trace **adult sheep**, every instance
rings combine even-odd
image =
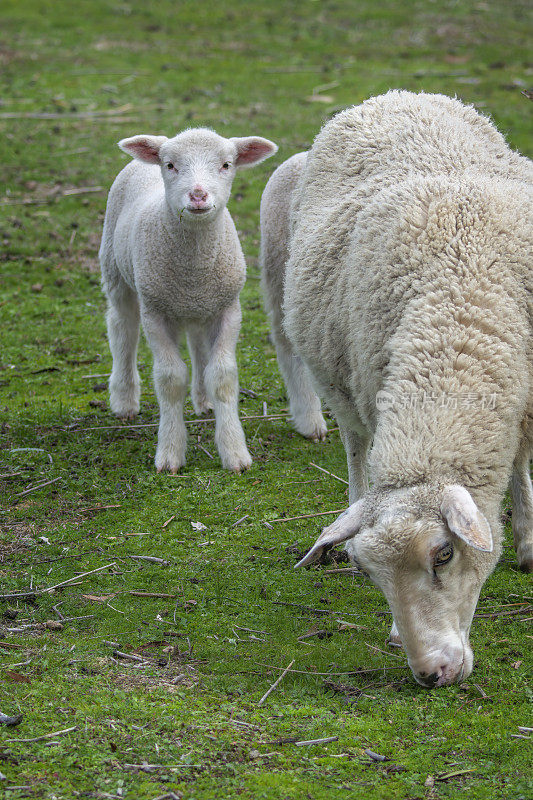
[[[300,177],[295,183],[290,160],[272,175],[274,200],[264,211],[264,227],[290,203],[291,184],[293,191],[284,299],[285,329],[294,350],[311,372],[316,387],[337,418],[348,460],[350,504],[348,510],[323,532],[300,565],[311,563],[325,549],[348,539],[347,552],[383,591],[393,613],[392,637],[403,644],[414,676],[423,686],[442,686],[469,676],[474,660],[468,636],[481,586],[495,566],[502,547],[501,502],[510,481],[513,500],[513,530],[519,565],[528,572],[533,569],[533,494],[529,468],[533,445],[533,304],[531,207],[533,164],[511,150],[490,121],[454,99],[437,95],[393,91],[337,114],[319,133],[306,159],[300,156]]]

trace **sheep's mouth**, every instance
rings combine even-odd
[[[206,213],[210,211],[212,208],[211,206],[207,207],[187,207],[187,211],[192,214],[197,215],[201,215]]]

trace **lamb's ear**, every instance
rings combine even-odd
[[[237,153],[235,164],[238,167],[250,167],[258,163],[275,154],[278,150],[278,146],[272,142],[262,137],[253,136],[251,137],[232,137],[230,140],[236,145]]]
[[[364,508],[362,499],[354,503],[329,526],[325,528],[311,549],[295,567],[296,568],[310,564],[319,559],[325,549],[329,549],[333,546],[341,542],[351,538],[358,533],[362,523]]]
[[[163,136],[143,135],[137,135],[132,137],[123,139],[118,142],[118,146],[125,152],[137,159],[152,164],[160,164],[159,151],[163,143],[167,141],[167,137]]]
[[[467,489],[459,485],[451,485],[444,488],[443,492],[440,510],[450,529],[453,533],[475,549],[491,553],[493,549],[493,542],[491,530],[488,522],[484,515],[480,512]]]

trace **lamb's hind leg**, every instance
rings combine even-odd
[[[513,503],[512,520],[513,537],[519,566],[524,572],[533,572],[533,488],[530,473],[531,451],[528,441],[524,438],[514,463],[511,481],[511,490]]]
[[[238,299],[224,313],[211,333],[211,350],[205,373],[205,383],[209,399],[213,404],[216,421],[215,434],[215,441],[224,468],[238,472],[251,466],[252,460],[247,448],[244,434],[238,415],[238,399],[239,387],[235,349],[240,328],[241,316],[240,305]]]
[[[190,329],[187,334],[187,342],[192,364],[191,397],[194,409],[197,415],[201,415],[213,409],[213,404],[208,400],[205,384],[205,369],[207,365],[209,354],[209,345],[208,338],[204,329]]]
[[[174,474],[185,463],[187,433],[183,419],[183,408],[187,387],[187,368],[179,353],[179,328],[176,322],[171,321],[162,315],[143,311],[142,320],[144,331],[154,357],[154,381],[160,412],[157,449],[155,460],[157,471],[168,470]]]
[[[109,382],[110,403],[113,413],[119,417],[130,419],[136,416],[139,410],[140,396],[140,382],[136,364],[140,322],[139,305],[136,293],[121,279],[115,285],[112,290],[107,292],[108,303],[107,318],[108,337],[113,360],[113,367]]]

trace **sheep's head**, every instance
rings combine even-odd
[[[262,137],[225,138],[208,129],[199,128],[187,130],[170,139],[162,136],[138,135],[118,142],[121,149],[139,160],[160,166],[165,188],[167,202],[172,212],[189,224],[215,217],[226,205],[230,195],[232,184],[237,168],[253,166],[277,152],[277,145]]]
[[[350,556],[383,592],[390,606],[395,624],[393,631],[401,640],[414,676],[421,685],[429,687],[446,685],[466,678],[472,671],[473,656],[469,641],[469,633],[481,586],[497,561],[489,524],[465,488],[454,485],[439,488],[424,486],[370,493],[355,503],[331,525],[324,530],[313,547],[298,566],[310,563],[318,558],[323,550],[345,540],[349,540],[346,548]]]

